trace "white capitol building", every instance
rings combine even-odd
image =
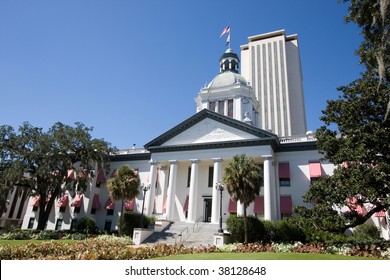
[[[245,154],[251,157],[262,167],[264,179],[260,194],[248,208],[246,213],[268,220],[276,220],[291,215],[293,206],[304,205],[302,198],[313,180],[325,174],[332,174],[334,165],[320,160],[323,156],[316,148],[316,140],[312,132],[307,132],[301,67],[297,35],[286,35],[284,30],[249,37],[247,44],[241,46],[241,58],[229,47],[220,59],[219,73],[195,95],[196,110],[195,114],[179,123],[174,127],[147,143],[141,148],[122,150],[112,158],[110,165],[111,173],[124,164],[128,164],[132,168],[137,170],[142,184],[151,186],[144,198],[142,190],[135,200],[127,203],[126,210],[141,212],[143,202],[145,214],[172,221],[182,221],[193,223],[200,221],[218,224],[220,215],[220,194],[215,185],[223,179],[224,168],[236,154]],[[90,180],[86,192],[81,194],[67,194],[67,198],[56,203],[53,208],[46,229],[60,230],[70,229],[73,223],[85,215],[95,219],[97,224],[101,230],[115,230],[121,204],[111,201],[105,185],[107,179],[100,170],[95,170],[96,176]],[[9,208],[2,216],[1,223],[20,223],[23,229],[36,228],[38,213],[35,206],[36,200],[32,197],[24,202],[12,193],[8,196],[9,201],[15,205],[11,214]],[[222,215],[224,223],[230,213],[243,214],[242,204],[233,202],[225,190],[222,202]],[[370,222],[375,223],[382,231],[382,236],[388,238],[388,227],[383,217],[372,217]],[[240,62],[242,67],[239,73]]]

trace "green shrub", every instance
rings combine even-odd
[[[341,233],[336,233],[325,231],[313,229],[306,228],[304,231],[305,231],[306,237],[306,241],[310,243],[317,243],[336,244],[340,244],[349,243],[351,239],[347,236]]]
[[[280,220],[276,221],[263,221],[265,229],[264,237],[263,237],[262,241],[266,243],[276,242],[279,243],[290,243],[299,241],[300,242],[306,242],[306,237],[305,232],[296,224],[291,221],[287,220]]]
[[[33,232],[19,229],[14,229],[13,231],[9,231],[0,235],[0,239],[5,240],[28,240],[32,238],[32,233]]]
[[[37,233],[32,236],[32,239],[41,240],[52,240],[61,239],[63,235],[64,234],[59,231],[49,230],[44,230]]]
[[[241,243],[245,241],[244,231],[244,217],[240,216],[233,215],[229,215],[227,222],[227,229],[231,234],[233,242],[237,242]],[[247,216],[248,226],[248,242],[250,243],[254,242],[258,242],[262,240],[264,235],[265,229],[262,221],[257,218],[253,216]]]
[[[79,240],[83,240],[87,238],[87,235],[83,233],[79,233],[77,232],[75,233],[70,233],[64,236],[63,237],[62,239]]]
[[[124,212],[122,232],[123,235],[132,236],[133,236],[134,227],[135,228],[139,228],[141,222],[142,216],[140,213],[134,212]],[[143,221],[143,227],[145,228],[147,227],[149,223],[154,223],[154,218],[144,216]],[[118,221],[118,226],[120,226],[120,218]]]
[[[94,219],[86,216],[80,219],[75,226],[76,233],[77,232],[87,234],[93,234],[97,233],[98,229],[97,225]]]
[[[379,240],[380,238],[380,232],[378,228],[375,225],[366,223],[358,226],[357,226],[353,232],[352,237],[353,238],[357,240]]]

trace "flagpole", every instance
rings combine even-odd
[[[229,28],[228,41],[228,47],[230,50],[231,46],[230,48],[231,36],[231,28]]]

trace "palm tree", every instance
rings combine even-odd
[[[254,163],[253,158],[248,157],[244,154],[234,156],[232,161],[225,167],[225,174],[223,178],[223,181],[226,186],[229,193],[233,201],[240,201],[244,206],[244,220],[245,242],[246,244],[248,241],[248,226],[246,209],[259,193],[260,189],[261,182],[260,167]]]
[[[111,200],[121,200],[121,207],[120,224],[118,229],[119,235],[122,235],[123,222],[124,202],[126,200],[132,200],[137,196],[139,192],[138,188],[139,182],[139,177],[137,173],[127,165],[122,165],[117,171],[115,176],[111,178],[107,182],[107,188],[110,194]]]

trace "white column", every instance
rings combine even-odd
[[[244,214],[244,204],[240,202],[242,201],[238,200],[237,203],[237,211],[236,209],[237,213],[237,216],[243,216]]]
[[[274,214],[274,218],[277,220],[281,219],[280,206],[280,186],[278,183],[277,176],[278,178],[278,168],[275,167],[279,164],[275,162],[273,166],[274,166],[273,171],[274,174],[273,179],[273,184],[275,192],[275,197],[274,201],[275,203]]]
[[[227,116],[228,114],[228,100],[225,100],[224,107],[224,115]]]
[[[145,215],[150,217],[153,212],[154,204],[155,192],[157,169],[157,164],[159,164],[155,161],[151,160],[150,163],[151,166],[150,167],[149,180],[150,188],[148,192],[146,194],[146,208]]]
[[[196,222],[197,216],[197,192],[198,186],[199,166],[199,160],[197,159],[192,159],[191,162],[191,174],[190,183],[189,196],[188,213],[187,222],[192,222],[190,223]]]
[[[221,179],[222,169],[221,163],[222,159],[220,158],[214,158],[214,168],[212,192],[212,204],[211,223],[219,224],[219,200],[218,191],[216,188],[216,183],[221,182],[222,178]]]
[[[264,220],[272,220],[272,215],[271,196],[272,196],[271,191],[271,178],[272,160],[272,156],[263,156],[264,162]]]
[[[169,182],[167,199],[166,218],[167,220],[171,220],[173,218],[175,202],[175,191],[176,187],[177,171],[177,163],[179,163],[175,160],[171,160],[170,163],[170,167]]]

